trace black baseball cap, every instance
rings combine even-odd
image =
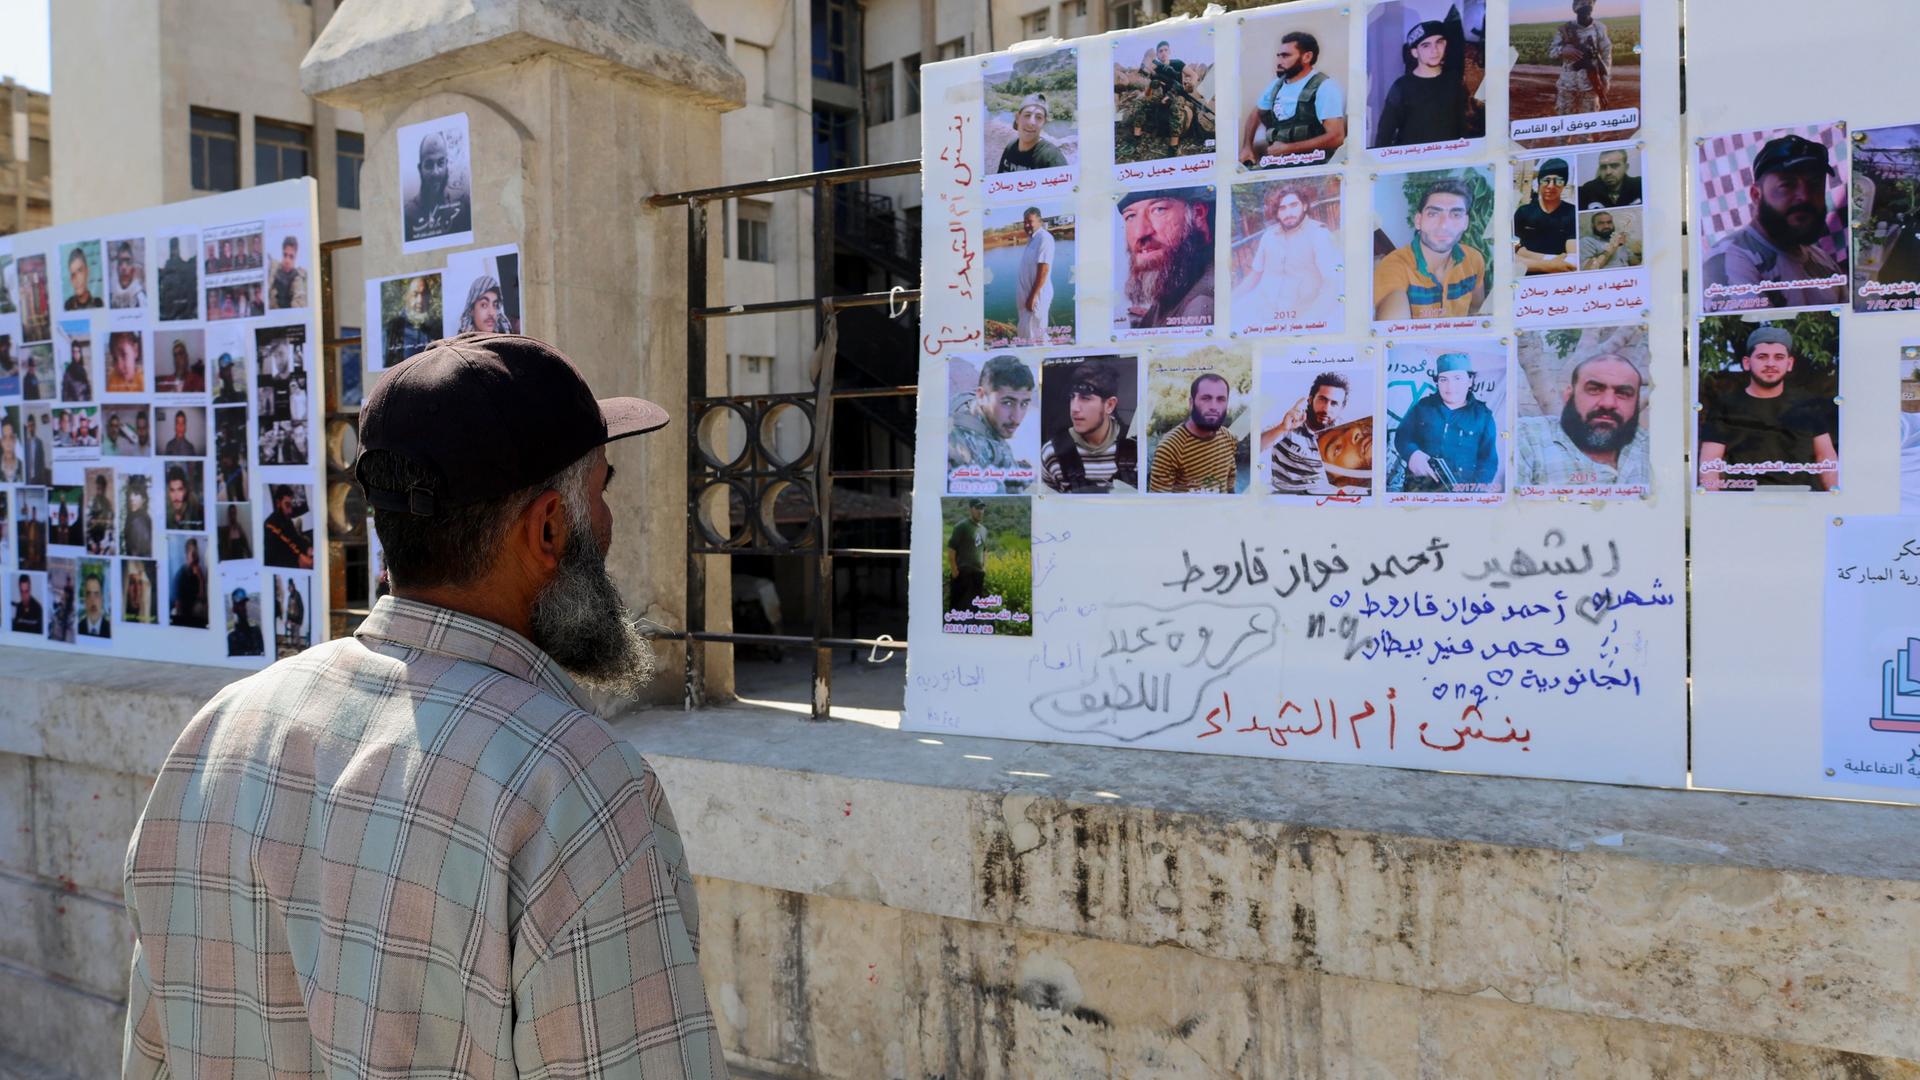
[[[1834,172],[1825,146],[1798,135],[1784,135],[1768,141],[1754,158],[1753,175],[1756,180],[1770,172],[1816,168],[1830,174]]]
[[[1448,36],[1448,24],[1441,20],[1427,20],[1419,23],[1408,31],[1405,38],[1405,47],[1410,48],[1415,47],[1428,38],[1435,36]]]
[[[388,370],[365,397],[359,427],[362,458],[369,450],[397,454],[439,478],[436,487],[394,491],[371,487],[355,467],[368,501],[375,509],[430,516],[438,511],[498,498],[551,477],[599,445],[665,427],[670,417],[660,405],[637,397],[597,399],[571,360],[547,343],[526,336],[472,332],[440,341]]]

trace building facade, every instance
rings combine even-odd
[[[22,86],[10,78],[0,81],[0,146],[0,236],[45,227],[52,223],[50,95]]]

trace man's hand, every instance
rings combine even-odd
[[[1306,398],[1297,399],[1295,404],[1284,414],[1280,426],[1282,434],[1290,434],[1300,429],[1306,420]]]
[[[1416,450],[1408,458],[1407,466],[1410,473],[1432,480],[1439,480],[1431,466],[1431,458],[1424,451]]]
[[[1256,158],[1251,146],[1242,149],[1239,160],[1241,164],[1250,167],[1256,166]]]

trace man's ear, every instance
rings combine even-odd
[[[547,490],[538,495],[521,514],[513,531],[518,539],[522,557],[532,569],[547,573],[557,568],[567,540],[568,526],[563,500],[557,491]]]

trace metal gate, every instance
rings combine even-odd
[[[909,549],[836,546],[834,527],[835,480],[911,479],[912,467],[836,469],[832,460],[835,404],[859,398],[911,398],[917,393],[915,356],[909,351],[887,360],[900,372],[893,385],[856,388],[837,386],[833,328],[838,313],[852,309],[918,301],[918,287],[835,295],[834,258],[844,239],[839,230],[859,208],[860,184],[876,179],[920,173],[918,159],[811,173],[650,197],[651,207],[686,206],[688,215],[687,364],[688,509],[685,631],[661,636],[688,640],[684,697],[689,708],[703,703],[705,650],[692,647],[696,641],[810,650],[813,662],[810,716],[824,720],[832,707],[832,654],[839,648],[907,649],[907,642],[835,635],[835,561],[839,559],[904,559]],[[814,296],[738,305],[709,306],[709,210],[732,199],[806,189],[813,195]],[[709,320],[812,310],[818,359],[810,392],[734,396],[709,393],[707,372]],[[808,635],[719,632],[709,629],[705,590],[710,559],[758,554],[806,560],[814,599]],[[769,418],[783,409],[798,409],[811,424],[812,436],[807,452],[787,460],[774,451]],[[701,429],[730,413],[745,426],[744,448],[729,461],[703,447]],[[783,529],[776,520],[775,504],[795,502],[795,491],[804,496],[807,511],[799,528]],[[711,511],[724,501],[726,528],[719,527]]]

